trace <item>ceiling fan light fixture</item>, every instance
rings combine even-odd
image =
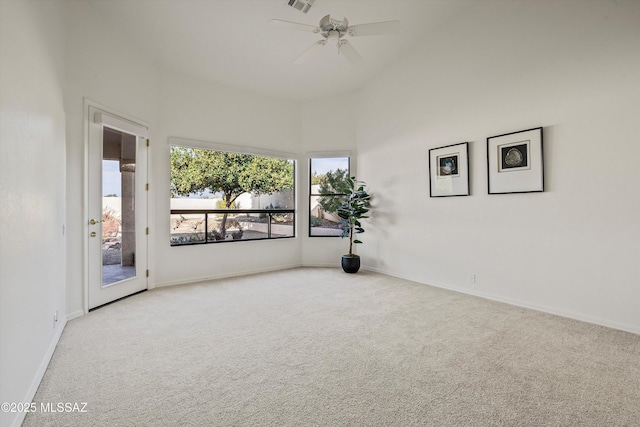
[[[332,30],[327,33],[327,38],[330,40],[337,40],[343,35],[337,30]]]
[[[315,0],[289,0],[288,5],[304,13],[307,13],[313,4],[314,4]]]

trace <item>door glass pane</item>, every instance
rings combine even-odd
[[[136,276],[135,257],[136,242],[135,235],[135,193],[136,137],[122,132],[110,129],[105,127],[103,132],[102,193],[102,285],[106,286]]]

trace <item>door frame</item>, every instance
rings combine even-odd
[[[99,110],[106,115],[114,116],[120,119],[131,122],[133,124],[146,129],[150,134],[150,127],[148,123],[142,120],[86,98],[83,99],[84,132],[84,151],[83,160],[84,164],[83,175],[83,216],[82,238],[83,256],[83,304],[84,314],[89,313],[89,293],[90,289],[89,266],[90,259],[89,254],[89,241],[87,237],[90,231],[89,181],[90,168],[89,161],[90,135],[90,129],[91,123],[94,119],[90,112],[91,108]],[[144,238],[147,256],[144,261],[145,269],[148,269],[148,252],[149,248],[147,236],[145,234]],[[146,223],[148,224],[149,207],[149,199],[148,192],[145,192],[145,202],[147,205]],[[147,182],[149,173],[149,152],[147,152],[146,160]],[[145,280],[148,290],[148,276]],[[145,274],[141,270],[138,274]]]

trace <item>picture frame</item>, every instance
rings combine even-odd
[[[543,192],[544,188],[543,130],[542,126],[526,130],[504,134],[487,138],[488,191],[489,194],[505,194],[520,193]]]
[[[469,167],[469,142],[464,142],[436,148],[429,149],[429,167],[430,197],[470,196]]]

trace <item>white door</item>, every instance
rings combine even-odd
[[[132,121],[93,106],[88,106],[88,154],[87,235],[88,309],[92,309],[143,290],[147,289],[147,148],[148,128]]]

